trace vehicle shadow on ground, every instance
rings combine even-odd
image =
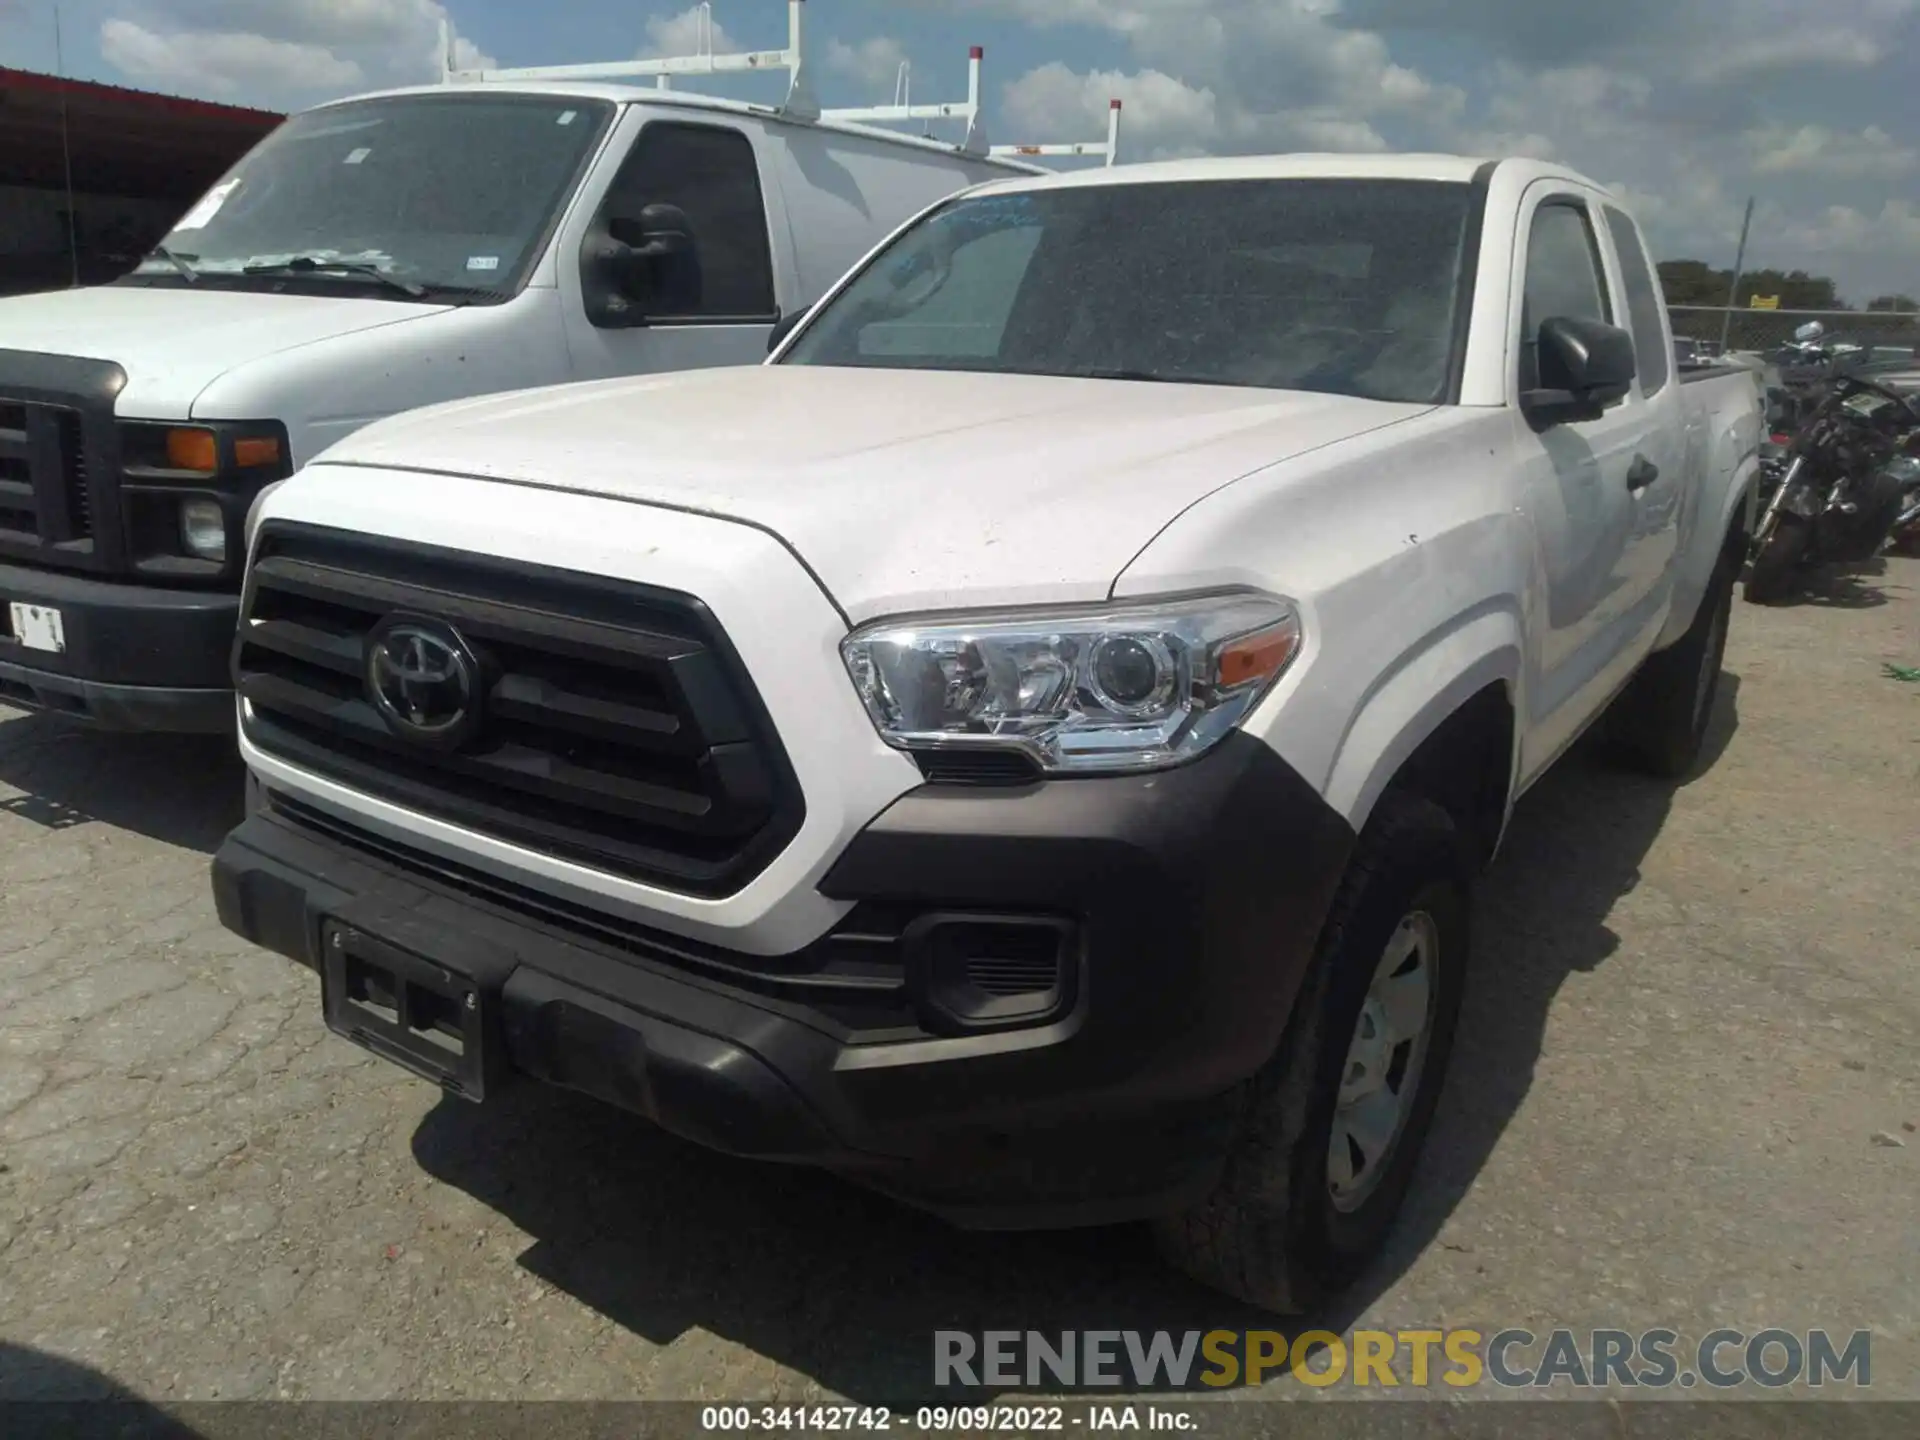
[[[0,708],[0,811],[57,831],[99,821],[169,843],[211,853],[244,816],[244,771],[232,737],[119,734],[88,730],[60,717]]]
[[[86,1366],[26,1346],[0,1341],[0,1428],[10,1437],[58,1437],[62,1440],[89,1440],[110,1437],[114,1440],[201,1440],[197,1431],[142,1400],[115,1380]]]
[[[526,1085],[512,1089],[486,1110],[449,1100],[428,1114],[412,1138],[415,1157],[430,1174],[482,1201],[534,1237],[520,1264],[615,1323],[662,1347],[698,1329],[813,1378],[830,1391],[867,1404],[961,1403],[986,1394],[933,1389],[934,1331],[1010,1330],[1346,1330],[1436,1240],[1531,1087],[1548,1009],[1566,976],[1602,966],[1621,944],[1608,922],[1613,905],[1638,884],[1641,864],[1669,812],[1674,788],[1608,767],[1591,744],[1567,758],[1518,808],[1502,862],[1485,883],[1478,906],[1476,955],[1451,1077],[1413,1199],[1381,1264],[1336,1306],[1310,1317],[1278,1318],[1213,1294],[1161,1267],[1141,1226],[1011,1236],[963,1233],[819,1173],[735,1161],[688,1146],[594,1102]],[[1701,771],[1720,757],[1737,726],[1738,680],[1725,675]],[[1391,1326],[1434,1324],[1439,1316],[1382,1315]]]

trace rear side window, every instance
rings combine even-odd
[[[1619,258],[1637,359],[1637,366],[1643,392],[1650,396],[1665,387],[1671,373],[1663,323],[1663,303],[1636,226],[1626,214],[1610,206],[1605,207],[1606,220]]]
[[[678,312],[654,318],[767,320],[774,315],[776,305],[767,216],[754,151],[746,134],[726,127],[656,122],[644,128],[608,193],[602,209],[615,236],[625,238],[621,222],[636,222],[647,205],[664,204],[678,207],[687,215],[700,269],[699,299]]]
[[[1537,209],[1529,238],[1522,321],[1520,387],[1524,390],[1538,387],[1538,327],[1548,319],[1565,318],[1612,322],[1598,249],[1585,208],[1574,203],[1550,202]]]

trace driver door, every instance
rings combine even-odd
[[[559,253],[559,273],[573,376],[581,380],[755,363],[764,358],[768,334],[777,317],[769,215],[754,136],[735,124],[648,117],[577,242]],[[624,313],[612,313],[597,290],[608,273],[587,252],[608,237],[630,247],[645,244],[644,211],[669,205],[684,214],[690,247],[669,266],[635,268],[633,283],[621,285]]]
[[[1651,412],[1636,393],[1593,418],[1536,425],[1520,410],[1519,395],[1539,385],[1537,337],[1542,321],[1562,316],[1625,325],[1624,308],[1616,300],[1600,237],[1597,197],[1557,181],[1537,185],[1523,206],[1515,283],[1509,402],[1524,499],[1536,549],[1536,575],[1544,610],[1531,643],[1528,721],[1521,762],[1523,783],[1530,782],[1570,744],[1634,672],[1650,644],[1629,632],[1640,625],[1641,595],[1639,496],[1653,462],[1647,453],[1656,436]]]

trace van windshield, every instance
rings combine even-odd
[[[418,297],[510,295],[534,261],[613,111],[604,101],[463,92],[361,100],[295,115],[254,148],[174,226],[162,243],[123,283],[286,289],[325,293],[356,289],[404,299],[403,286]]]
[[[807,325],[783,359],[784,364],[944,369],[1310,390],[1395,401],[1436,404],[1447,392],[1467,228],[1475,201],[1467,183],[1367,179],[1277,179],[1109,184],[962,197],[930,215],[897,239]]]

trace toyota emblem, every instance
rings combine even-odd
[[[471,736],[480,719],[479,668],[468,646],[453,628],[437,622],[396,617],[382,623],[368,639],[365,674],[368,697],[394,735],[421,745],[455,747]]]

